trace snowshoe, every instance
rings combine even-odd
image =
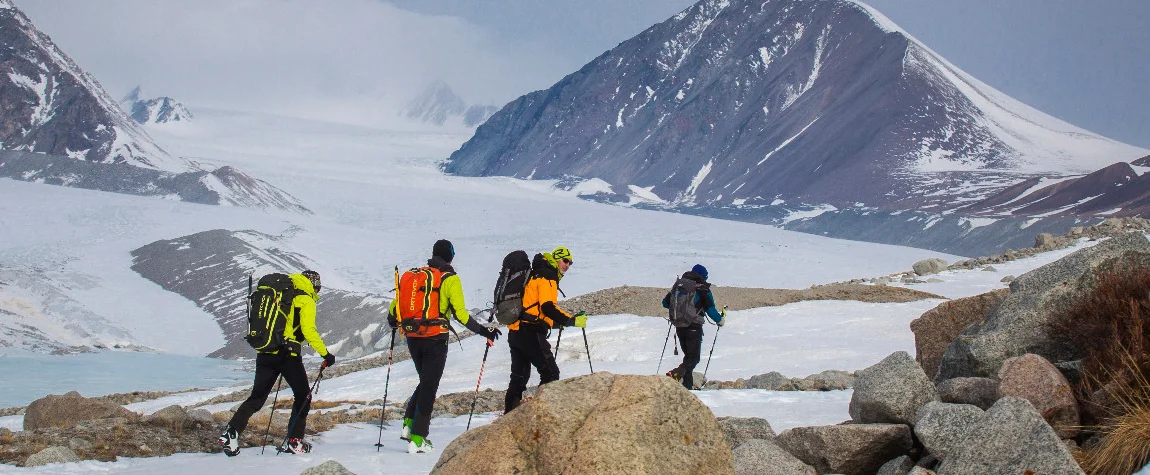
[[[229,425],[217,440],[223,448],[223,452],[229,457],[233,457],[239,454],[239,434]]]
[[[299,454],[310,453],[312,449],[312,445],[302,439],[296,438],[291,438],[282,446],[277,450],[282,453]]]

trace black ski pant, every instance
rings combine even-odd
[[[701,324],[693,324],[686,327],[677,327],[676,332],[680,346],[685,357],[679,366],[672,370],[673,373],[679,375],[683,384],[688,390],[693,389],[693,371],[701,359],[701,348],[703,337],[703,328]]]
[[[435,400],[446,362],[448,347],[448,339],[432,338],[421,338],[409,337],[406,342],[419,378],[419,382],[407,404],[404,417],[413,419],[412,434],[427,438]]]
[[[251,416],[262,408],[278,378],[281,374],[292,390],[294,402],[290,424],[294,421],[291,438],[304,438],[307,416],[310,409],[310,388],[301,356],[259,353],[256,357],[256,365],[253,389],[248,399],[244,401],[228,423],[239,434],[243,432]]]
[[[505,398],[505,414],[516,408],[520,403],[524,392],[530,379],[532,365],[538,370],[540,377],[540,385],[559,380],[559,369],[556,363],[548,341],[546,332],[532,329],[509,330],[507,340],[511,355],[511,373],[509,386]]]

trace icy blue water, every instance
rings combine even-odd
[[[251,381],[252,373],[241,363],[210,358],[148,353],[107,351],[103,352],[62,356],[15,352],[6,352],[0,355],[0,407],[22,406],[48,394],[61,394],[75,390],[87,397],[123,392],[142,391],[181,390],[195,387],[206,388]]]

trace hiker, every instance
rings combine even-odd
[[[669,319],[676,328],[677,337],[684,354],[683,363],[665,374],[680,382],[689,390],[693,389],[693,370],[700,361],[703,335],[704,314],[721,327],[725,324],[725,316],[718,311],[707,279],[708,271],[703,265],[697,264],[678,280],[662,301],[663,307],[669,309]]]
[[[586,328],[586,316],[583,311],[571,316],[557,305],[559,290],[558,283],[573,263],[570,251],[565,247],[559,246],[550,253],[536,254],[533,259],[531,276],[524,290],[522,302],[523,311],[519,320],[508,325],[508,344],[511,354],[511,371],[510,382],[505,397],[505,414],[516,408],[520,403],[530,377],[532,365],[540,374],[540,385],[559,380],[559,370],[547,339],[551,329],[566,326]]]
[[[304,441],[306,420],[310,407],[310,388],[302,357],[301,338],[322,357],[326,366],[334,365],[335,357],[329,352],[316,328],[316,304],[321,287],[320,274],[310,269],[300,273],[288,275],[292,288],[284,288],[284,294],[291,293],[290,306],[284,305],[286,319],[284,323],[282,344],[274,351],[257,351],[254,384],[250,395],[236,411],[218,441],[223,445],[225,454],[232,456],[239,454],[239,439],[252,415],[262,408],[274,384],[281,375],[291,387],[294,399],[290,437],[278,450],[282,452],[297,454],[311,452],[311,444]]]
[[[455,252],[450,241],[441,239],[433,245],[432,256],[425,267],[408,270],[398,282],[396,296],[390,306],[388,322],[392,329],[399,329],[406,337],[407,345],[420,380],[407,404],[400,438],[408,442],[408,453],[429,453],[434,448],[428,437],[433,405],[446,362],[448,347],[448,332],[453,330],[450,325],[449,314],[473,332],[489,340],[497,340],[503,332],[482,326],[470,316],[465,303],[462,285],[451,265]]]

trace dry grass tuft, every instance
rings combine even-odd
[[[1143,353],[1136,355],[1128,351],[1123,363],[1123,376],[1112,374],[1112,383],[1107,386],[1114,404],[1112,415],[1096,428],[1101,437],[1098,444],[1076,451],[1075,456],[1080,466],[1088,473],[1094,475],[1127,475],[1150,463],[1150,384],[1145,369],[1148,364],[1147,354]]]

